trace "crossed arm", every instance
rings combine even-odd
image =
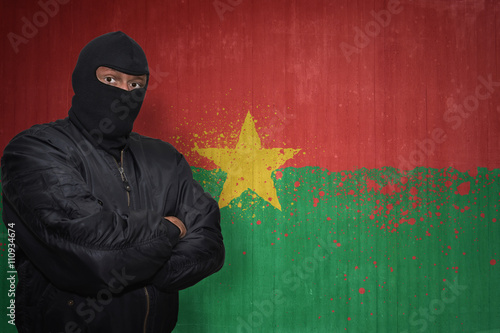
[[[152,282],[162,290],[178,290],[192,285],[221,268],[224,260],[224,248],[220,231],[220,217],[217,205],[192,178],[191,170],[183,158],[179,159],[178,171],[179,189],[178,197],[179,207],[174,215],[165,217],[159,213],[144,209],[132,210],[127,214],[103,209],[88,187],[76,168],[68,164],[67,153],[41,135],[23,135],[13,140],[5,150],[2,160],[2,180],[4,207],[4,223],[16,223],[16,242],[38,269],[57,287],[64,290],[93,294],[106,287],[114,272],[124,270],[135,279],[130,284],[144,285]]]

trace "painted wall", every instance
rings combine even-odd
[[[133,130],[171,142],[187,157],[199,182],[220,202],[227,257],[223,270],[182,293],[178,332],[500,332],[500,213],[500,73],[499,60],[500,2],[495,0],[388,0],[354,1],[320,0],[209,0],[141,1],[21,0],[0,3],[0,76],[4,82],[0,115],[0,152],[15,134],[32,125],[65,117],[72,101],[71,74],[81,47],[96,36],[119,29],[133,37],[147,52],[151,73],[149,92]],[[0,332],[15,332],[7,316],[9,301],[8,232],[0,229]]]

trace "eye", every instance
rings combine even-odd
[[[107,84],[110,84],[111,85],[116,83],[116,81],[113,77],[107,76],[103,78],[103,82]]]
[[[129,84],[132,89],[138,89],[143,87],[143,84],[138,82],[132,82]]]

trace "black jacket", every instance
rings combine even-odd
[[[2,159],[2,178],[4,213],[4,224],[14,226],[16,245],[16,264],[19,280],[16,292],[16,326],[20,332],[75,332],[132,332],[170,332],[176,324],[178,308],[178,290],[191,286],[221,268],[224,260],[224,249],[220,226],[220,215],[217,203],[193,179],[190,167],[181,154],[169,144],[162,141],[131,133],[122,161],[116,161],[111,155],[96,147],[66,118],[49,124],[37,125],[15,137],[5,149]],[[172,215],[184,222],[188,231],[184,239],[178,240],[179,229],[163,217]]]

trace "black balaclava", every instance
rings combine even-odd
[[[120,150],[126,146],[128,138],[145,96],[147,85],[143,88],[128,91],[102,83],[97,79],[96,72],[98,67],[105,66],[130,75],[138,75],[149,74],[147,59],[143,50],[134,40],[122,32],[118,31],[105,34],[94,39],[85,46],[80,53],[77,63],[72,76],[72,82],[74,93],[71,109],[69,111],[69,118],[95,145],[100,146],[116,158],[120,156]]]

